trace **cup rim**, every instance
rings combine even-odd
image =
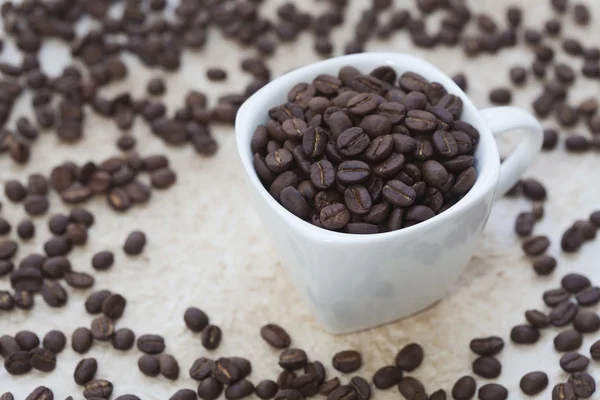
[[[391,239],[400,239],[407,235],[415,234],[431,226],[449,221],[465,209],[471,207],[492,190],[495,191],[499,180],[500,168],[500,161],[495,140],[479,111],[464,92],[453,80],[434,65],[425,60],[407,53],[377,52],[369,52],[340,56],[309,64],[291,71],[273,80],[255,93],[243,103],[238,112],[235,123],[236,145],[245,171],[250,181],[261,197],[269,206],[276,213],[289,224],[307,236],[326,241],[367,242]],[[452,94],[461,98],[464,110],[469,109],[471,116],[468,122],[480,132],[476,158],[478,174],[475,184],[463,198],[446,211],[418,224],[398,230],[373,234],[355,234],[333,231],[318,227],[295,216],[281,205],[267,190],[260,181],[254,168],[250,148],[250,142],[256,127],[248,122],[258,109],[266,115],[268,107],[265,103],[272,102],[272,98],[279,98],[297,83],[311,81],[325,70],[337,69],[350,64],[365,73],[379,66],[388,65],[393,68],[406,66],[407,70],[417,72],[429,80],[439,82]]]

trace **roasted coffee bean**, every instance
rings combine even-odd
[[[376,371],[372,379],[374,385],[379,389],[388,389],[398,384],[402,380],[403,376],[402,370],[395,366],[385,366]]]
[[[227,358],[221,358],[216,361],[215,367],[212,372],[212,377],[224,384],[231,384],[241,379],[241,372],[235,363],[231,360]]]
[[[195,360],[192,366],[189,370],[189,374],[191,378],[197,380],[202,381],[212,375],[212,371],[215,367],[215,361],[202,357],[196,360]]]
[[[68,254],[72,249],[72,244],[67,238],[63,237],[54,237],[44,243],[44,250],[47,256],[49,257],[64,256]]]
[[[2,357],[6,358],[10,355],[15,352],[22,351],[22,350],[16,340],[12,336],[6,335],[0,336],[0,349]]]
[[[66,339],[65,335],[61,332],[56,330],[52,330],[45,335],[42,342],[43,348],[48,350],[55,354],[62,352],[66,344]]]
[[[126,304],[126,299],[119,294],[111,294],[105,298],[102,303],[102,312],[109,318],[113,320],[119,319],[122,315],[124,311]]]
[[[280,391],[275,395],[274,399],[277,400],[301,400],[304,398],[301,393],[297,390],[293,389],[286,389]]]
[[[333,378],[328,380],[323,383],[319,388],[319,394],[323,395],[328,396],[334,391],[338,388],[340,387],[340,382],[339,378],[335,377]]]
[[[539,328],[546,328],[549,324],[549,320],[547,315],[537,310],[529,310],[525,312],[525,317],[527,321],[534,327]]]
[[[575,294],[591,286],[591,282],[588,278],[580,274],[576,273],[571,273],[564,276],[561,281],[561,285],[566,291],[570,293]]]
[[[264,400],[268,400],[273,398],[279,389],[274,381],[270,380],[262,380],[256,385],[254,393],[260,398]]]
[[[480,387],[478,392],[478,396],[480,400],[504,400],[508,398],[508,393],[507,389],[503,386],[498,384],[493,383],[489,383]]]
[[[566,330],[557,335],[554,339],[554,346],[557,351],[572,351],[577,350],[581,346],[583,339],[582,335],[578,332],[573,330]]]
[[[539,235],[528,238],[523,241],[522,248],[524,252],[528,255],[539,255],[546,251],[550,244],[549,239],[545,236]]]
[[[429,134],[434,132],[437,127],[437,118],[432,114],[426,111],[418,110],[412,110],[407,112],[407,116],[404,122],[407,128],[414,134]]]
[[[364,156],[368,161],[373,162],[379,162],[384,160],[390,156],[394,148],[393,140],[391,135],[385,135],[374,138],[366,149]]]
[[[232,400],[244,398],[250,396],[254,391],[254,385],[250,382],[246,380],[242,380],[237,382],[236,382],[228,387],[225,392],[225,396],[228,400]]]
[[[573,226],[565,231],[561,239],[561,248],[566,252],[571,253],[576,252],[580,248],[584,241],[583,234],[579,228]]]
[[[545,130],[544,131],[544,138],[542,148],[544,150],[551,150],[555,148],[558,142],[558,134],[555,130],[551,129],[547,129]]]
[[[515,232],[520,236],[529,236],[533,231],[535,223],[535,219],[532,213],[528,212],[519,213],[515,222]]]
[[[369,383],[364,379],[358,376],[356,376],[351,379],[349,386],[354,389],[359,400],[369,400],[371,397],[371,388]]]
[[[302,140],[302,147],[306,156],[311,158],[315,158],[323,155],[324,152],[329,139],[328,134],[323,128],[319,127],[310,127],[304,130]]]
[[[457,156],[459,152],[459,148],[455,138],[453,135],[446,131],[436,131],[433,135],[432,139],[432,143],[435,151],[441,155],[447,157],[453,157]]]
[[[560,383],[555,385],[552,391],[552,400],[577,400],[577,396],[569,383]]]
[[[261,328],[260,333],[261,337],[268,343],[273,347],[282,349],[289,347],[291,343],[291,339],[289,335],[283,328],[278,325],[274,324],[267,324]]]
[[[279,365],[284,369],[293,371],[304,367],[307,363],[307,358],[306,354],[303,350],[294,348],[284,350],[280,355],[279,360]]]
[[[195,307],[190,307],[185,310],[184,316],[184,321],[187,327],[194,332],[200,332],[209,324],[209,319],[205,312]]]
[[[349,385],[342,385],[331,391],[327,398],[329,400],[337,400],[344,399],[355,400],[357,399],[357,395],[353,387]]]
[[[310,170],[310,177],[311,181],[316,188],[322,190],[326,189],[332,186],[334,182],[335,178],[335,170],[333,166],[329,161],[325,160],[321,160],[311,165]]]
[[[35,227],[31,220],[22,220],[17,227],[17,233],[19,237],[23,240],[27,240],[32,238],[35,234]]]
[[[597,229],[595,225],[589,221],[585,220],[577,220],[573,225],[573,226],[581,231],[583,239],[587,241],[590,240],[595,239],[596,235],[596,231]]]
[[[1,217],[0,218],[0,235],[5,235],[9,234],[12,228],[11,224],[5,219]]]
[[[83,393],[84,397],[89,398],[97,397],[98,398],[109,398],[112,393],[113,389],[112,383],[106,380],[102,379],[98,379],[89,382],[85,384]]]
[[[7,291],[0,291],[0,310],[11,310],[14,308],[15,304],[15,300],[13,296]]]
[[[564,301],[558,305],[550,312],[549,317],[550,324],[554,326],[560,327],[564,326],[568,324],[574,319],[576,315],[578,310],[578,306],[576,304],[569,301]]]
[[[367,189],[363,186],[357,185],[353,185],[346,189],[344,193],[345,204],[351,212],[357,215],[363,215],[367,214],[370,210],[372,206],[371,198],[369,193]]]
[[[50,399],[53,399],[54,394],[53,394],[52,390],[46,387],[42,386],[39,386],[33,390],[27,397],[26,400]]]
[[[423,164],[422,168],[423,178],[426,183],[431,186],[438,188],[442,186],[448,179],[448,173],[444,167],[438,161],[432,160],[428,160]]]
[[[173,185],[176,181],[176,175],[174,171],[169,168],[162,168],[151,173],[151,183],[154,188],[161,189],[165,189]]]
[[[75,368],[74,373],[74,378],[75,382],[79,385],[84,385],[94,379],[98,366],[96,358],[82,358],[79,362]]]
[[[538,181],[534,179],[526,179],[522,181],[523,188],[523,192],[526,197],[532,200],[546,200],[546,190],[544,186]]]
[[[596,360],[596,361],[600,360],[600,341],[596,341],[590,348],[590,352],[592,359]]]
[[[469,347],[470,347],[471,351],[478,355],[483,356],[493,356],[499,353],[504,347],[504,342],[501,338],[494,336],[483,338],[478,338],[471,340]]]
[[[451,392],[453,399],[458,400],[467,400],[471,399],[474,395],[476,390],[476,383],[474,379],[470,376],[463,376],[454,384]]]
[[[573,327],[578,331],[584,333],[592,333],[598,331],[600,328],[600,316],[596,313],[592,311],[588,310],[579,310],[573,320]]]
[[[196,400],[197,396],[196,392],[190,389],[180,389],[172,395],[169,399],[170,400]],[[137,396],[136,398],[128,399],[126,400],[137,400]],[[126,399],[121,399],[124,400]]]
[[[395,358],[396,364],[399,368],[405,371],[409,372],[417,368],[422,362],[424,357],[424,353],[422,348],[419,344],[415,343],[410,343],[402,348],[398,353]]]
[[[574,352],[568,352],[563,355],[560,360],[560,365],[563,370],[570,373],[576,372],[580,372],[586,370],[589,364],[589,359],[581,354]]]
[[[132,348],[135,341],[135,335],[133,331],[127,328],[122,328],[117,330],[114,334],[112,338],[112,344],[115,349],[120,350],[128,350]]]
[[[395,205],[399,207],[407,207],[413,204],[416,199],[416,193],[413,188],[398,180],[390,180],[383,186],[382,193],[386,200]]]
[[[318,392],[319,386],[318,377],[314,374],[304,374],[298,376],[289,384],[289,388],[297,390],[305,397],[310,397],[315,396]]]
[[[349,223],[351,218],[351,214],[344,204],[338,203],[333,203],[322,208],[319,215],[319,218],[322,224],[326,229],[335,230],[341,229]]]
[[[292,186],[288,186],[282,190],[280,195],[281,203],[284,207],[293,214],[302,219],[307,218],[309,211],[309,204],[300,192]]]
[[[46,213],[49,207],[49,202],[47,198],[42,196],[36,195],[28,195],[24,200],[24,206],[25,210],[29,215],[34,216],[38,216]]]
[[[362,365],[362,359],[360,353],[356,351],[352,350],[345,350],[347,351],[342,351],[335,354],[332,360],[332,364],[335,369],[341,372],[348,373],[354,372],[359,369]]]
[[[30,359],[30,354],[26,351],[15,351],[6,356],[5,359],[4,366],[7,372],[12,375],[20,375],[28,373],[32,367]]]
[[[41,290],[43,282],[42,272],[35,268],[21,268],[11,273],[10,280],[11,278],[11,284],[14,289],[18,291],[26,291],[32,293],[38,292]]]
[[[72,335],[71,341],[73,350],[78,353],[83,354],[87,352],[91,347],[93,343],[93,337],[91,332],[88,328],[80,327],[75,330]]]
[[[223,390],[223,384],[211,377],[203,380],[198,387],[197,393],[200,398],[204,400],[216,400],[221,394]]]
[[[123,248],[124,252],[129,255],[139,255],[143,250],[146,244],[146,236],[143,232],[135,230],[131,232],[126,239]]]
[[[576,294],[577,303],[581,306],[592,306],[598,304],[600,301],[600,288],[596,286],[592,287],[589,287]]]
[[[500,363],[497,359],[487,356],[483,356],[485,357],[480,357],[475,360],[472,365],[473,372],[477,375],[487,379],[493,379],[498,377],[502,371],[502,367]]]
[[[14,337],[21,350],[25,351],[29,351],[39,346],[40,342],[38,336],[34,333],[30,331],[19,331]]]
[[[95,279],[90,275],[86,273],[69,271],[64,274],[64,278],[68,285],[75,288],[89,288],[94,285]]]
[[[416,110],[424,110],[427,105],[428,99],[426,95],[420,92],[410,92],[403,98],[402,103],[407,111]],[[432,101],[433,104],[437,103],[437,101]]]
[[[214,325],[208,325],[202,332],[202,339],[201,339],[203,347],[209,350],[217,349],[221,341],[222,335],[221,329],[218,326]]]
[[[229,357],[229,360],[233,362],[237,367],[240,372],[240,379],[244,379],[250,375],[252,371],[252,367],[250,361],[244,358],[240,357]]]
[[[546,373],[539,371],[535,371],[526,374],[521,378],[520,383],[520,387],[523,392],[527,395],[532,396],[540,393],[545,390],[548,385],[548,377]]]
[[[399,392],[403,395],[405,399],[413,399],[418,400],[423,399],[427,399],[424,386],[420,381],[413,377],[404,377],[398,385]]]
[[[539,275],[544,276],[548,275],[552,273],[556,267],[557,263],[555,258],[547,255],[543,255],[535,259],[533,263],[533,268],[535,272]]]
[[[540,336],[540,332],[536,327],[529,325],[519,325],[512,328],[510,336],[512,341],[519,344],[531,344],[535,343],[539,340]]]
[[[107,270],[113,265],[114,261],[114,256],[112,252],[108,251],[100,251],[93,256],[91,262],[94,269],[99,270]]]
[[[97,314],[102,312],[102,305],[105,300],[111,295],[111,292],[107,290],[100,290],[89,295],[84,304],[87,312],[91,314]]]
[[[361,126],[348,129],[343,132],[337,137],[336,144],[337,149],[341,155],[347,158],[359,156],[361,154],[366,150],[370,143],[369,136],[362,130],[365,129]]]
[[[568,300],[570,297],[569,293],[565,289],[559,288],[561,289],[555,289],[544,292],[543,297],[544,303],[550,307],[554,307]]]
[[[8,260],[0,260],[0,276],[4,276],[10,274],[14,269],[14,264],[12,261]]]
[[[590,22],[591,16],[589,9],[586,5],[582,4],[575,4],[573,11],[575,22],[580,25],[586,25]]]
[[[158,357],[160,372],[165,378],[172,380],[176,380],[179,376],[179,366],[177,361],[172,355],[168,354],[163,354],[154,357]]]
[[[139,350],[147,354],[157,354],[162,353],[165,349],[164,337],[152,334],[146,334],[142,335],[138,338],[136,343]]]
[[[49,306],[54,307],[61,307],[65,305],[68,299],[67,293],[63,287],[57,282],[53,281],[46,281],[42,286],[40,291],[44,300]]]
[[[490,102],[497,105],[505,105],[510,103],[512,99],[512,94],[508,89],[502,88],[498,88],[491,91],[489,97]]]
[[[576,372],[571,375],[568,381],[568,383],[572,388],[576,396],[580,398],[589,398],[594,394],[596,390],[596,386],[594,378],[590,374],[583,372]]]
[[[284,370],[278,375],[277,380],[277,384],[280,389],[288,389],[291,387],[291,383],[296,379],[297,375],[297,374],[292,371]]]
[[[377,108],[379,115],[386,117],[392,125],[399,124],[405,119],[407,111],[406,107],[403,104],[394,102],[386,102],[379,104],[378,108]]]
[[[114,322],[110,319],[105,316],[101,316],[93,320],[91,324],[91,332],[94,339],[101,341],[109,341],[114,333]]]

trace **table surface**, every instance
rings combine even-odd
[[[562,141],[557,150],[543,154],[526,175],[537,177],[546,185],[549,195],[545,216],[534,231],[550,236],[552,243],[549,253],[558,257],[559,265],[552,277],[539,278],[533,272],[512,229],[517,213],[529,210],[530,203],[522,199],[499,199],[475,254],[459,280],[441,302],[416,316],[368,331],[335,337],[322,330],[309,314],[280,265],[279,260],[258,219],[248,197],[231,126],[214,127],[220,150],[214,158],[199,157],[190,146],[165,149],[164,144],[150,133],[146,124],[138,120],[130,131],[138,141],[137,150],[143,155],[166,152],[179,178],[171,191],[155,192],[148,206],[134,208],[118,218],[101,198],[88,203],[96,218],[87,246],[74,250],[70,258],[76,270],[91,272],[90,258],[94,252],[106,249],[116,252],[115,266],[107,272],[92,272],[96,279],[94,290],[108,288],[127,297],[127,309],[116,327],[129,327],[138,334],[153,333],[166,337],[167,352],[177,357],[182,372],[178,381],[143,376],[136,366],[140,351],[117,352],[105,343],[96,342],[85,356],[98,358],[98,376],[114,382],[114,396],[132,392],[145,399],[166,399],[179,388],[197,388],[197,384],[186,372],[196,357],[240,356],[249,358],[253,365],[252,382],[278,376],[277,352],[264,343],[258,333],[261,326],[274,321],[289,330],[294,346],[307,349],[310,358],[323,360],[331,377],[335,373],[329,361],[335,352],[349,348],[362,351],[364,364],[359,374],[370,378],[377,368],[392,363],[398,349],[415,340],[423,345],[427,359],[412,375],[422,380],[430,392],[444,387],[447,391],[458,378],[469,373],[473,356],[467,348],[471,337],[501,335],[508,343],[499,358],[505,367],[498,381],[509,389],[511,399],[524,397],[518,388],[521,375],[534,370],[545,370],[553,384],[568,379],[558,366],[559,355],[551,342],[558,329],[543,330],[540,342],[534,346],[513,346],[508,337],[511,327],[524,322],[523,311],[532,308],[546,309],[541,298],[542,291],[557,287],[562,274],[573,271],[581,272],[600,282],[598,266],[599,242],[586,244],[579,253],[569,256],[562,253],[559,244],[562,233],[575,219],[586,218],[599,205],[600,187],[596,184],[600,161],[597,152],[580,155],[566,154]],[[112,95],[126,88],[141,97],[149,77],[164,76],[169,83],[164,100],[171,111],[182,104],[184,94],[190,89],[201,89],[214,101],[221,94],[241,91],[251,78],[239,69],[239,60],[253,52],[248,49],[241,50],[212,30],[205,51],[185,54],[181,70],[173,74],[142,68],[134,58],[126,58],[131,72],[128,79],[105,90]],[[409,52],[429,60],[449,74],[465,71],[469,80],[468,93],[479,108],[490,106],[487,98],[490,88],[509,85],[508,69],[515,65],[529,65],[533,57],[523,46],[468,61],[458,49],[417,50],[401,32],[388,41],[370,41],[366,50]],[[47,172],[57,163],[68,158],[79,163],[118,154],[114,143],[120,132],[113,122],[89,112],[85,123],[85,139],[75,145],[60,143],[54,134],[43,134],[33,148],[32,162],[19,168],[7,157],[0,157],[0,180],[25,177],[32,172]],[[92,318],[82,306],[89,291],[70,290],[67,308],[51,309],[39,298],[33,311],[18,310],[1,315],[0,334],[13,334],[26,328],[41,336],[54,328],[69,334],[78,326],[89,326]],[[0,392],[11,391],[21,400],[37,385],[48,385],[59,399],[71,395],[81,399],[81,390],[72,379],[74,367],[82,356],[74,353],[69,347],[58,356],[57,370],[49,374],[36,371],[15,378],[0,368]],[[200,306],[223,331],[223,342],[217,351],[208,352],[200,345],[200,336],[187,330],[181,317],[188,306]],[[319,59],[312,49],[312,37],[305,33],[296,43],[282,45],[269,63],[275,76]],[[564,17],[563,31],[588,43],[600,34],[600,2],[589,0],[595,22],[588,28],[576,27],[571,17]],[[525,9],[525,26],[538,27],[553,14],[544,0],[511,0]],[[44,70],[57,74],[68,61],[68,48],[55,42],[43,46]],[[126,235],[135,228],[145,231],[149,242],[142,256],[129,258],[120,249]],[[50,236],[44,218],[37,218],[35,239],[21,246],[19,256],[42,251],[43,242]],[[528,85],[514,91],[514,104],[528,108],[541,85],[530,78]],[[599,92],[599,83],[579,80],[569,94],[572,104]],[[15,224],[25,216],[22,206],[9,203],[1,192],[2,214]],[[475,8],[500,17],[509,1],[470,1]],[[206,67],[224,65],[230,74],[226,83],[211,83],[205,77]],[[367,1],[351,1],[348,21],[356,20]],[[352,22],[332,34],[340,44],[349,38]],[[8,40],[1,60],[17,60],[13,42]],[[66,209],[55,193],[51,193],[51,214]],[[299,2],[302,9],[323,9],[324,1]],[[399,398],[396,388],[387,392],[376,391],[377,398]],[[30,98],[26,96],[20,100],[12,120],[22,113]],[[585,354],[598,335],[587,335],[581,351]],[[271,15],[282,0],[264,2]],[[585,131],[583,125],[560,133],[561,139],[571,132]],[[10,287],[7,278],[0,280],[0,290]],[[600,375],[598,365],[591,367],[597,379]],[[550,387],[537,398],[549,398]],[[558,50],[559,41],[549,41]],[[568,58],[560,51],[558,60]],[[335,55],[343,52],[338,44]],[[551,119],[544,126],[555,126]],[[478,378],[478,385],[489,382]]]

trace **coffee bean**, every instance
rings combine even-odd
[[[600,341],[596,341],[596,342],[592,344],[590,348],[590,352],[592,359],[596,360],[596,361],[600,360]]]
[[[44,337],[42,342],[43,348],[48,350],[55,354],[60,353],[65,348],[66,342],[66,338],[64,334],[60,331],[56,330],[52,330],[47,333]]]
[[[286,389],[280,391],[275,395],[274,399],[277,400],[301,400],[304,398],[301,393],[297,390],[293,389]]]
[[[25,199],[27,195],[27,191],[25,187],[18,181],[14,180],[7,180],[4,185],[4,191],[6,196],[10,201],[18,203]]]
[[[598,228],[600,228],[600,211],[596,211],[591,214],[590,215],[589,220]]]
[[[589,150],[591,146],[591,141],[586,137],[578,134],[574,134],[565,139],[565,146],[567,151],[574,152],[583,152]]]
[[[14,269],[14,264],[12,261],[8,260],[0,260],[0,276],[5,276],[11,273]]]
[[[552,391],[552,400],[575,400],[578,398],[573,389],[570,383],[560,383],[555,385]]]
[[[515,232],[520,236],[528,236],[532,233],[535,223],[535,218],[532,213],[528,212],[519,213],[515,222]]]
[[[523,392],[527,395],[532,396],[540,393],[545,390],[548,385],[548,377],[546,373],[539,371],[535,371],[526,374],[521,378],[520,383],[520,387]]]
[[[561,327],[566,325],[570,323],[574,318],[578,311],[578,307],[576,304],[569,301],[564,301],[557,306],[550,312],[549,317],[550,324],[554,326]]]
[[[585,333],[592,333],[598,331],[600,328],[600,316],[596,313],[592,311],[588,310],[579,310],[573,320],[573,327],[578,331]]]
[[[310,127],[305,129],[302,136],[302,147],[306,156],[311,158],[315,158],[323,155],[328,141],[328,134],[323,128],[319,127]]]
[[[46,281],[42,286],[40,291],[44,300],[49,306],[54,307],[61,307],[65,305],[68,299],[67,293],[63,287],[57,282],[53,281]]]
[[[31,392],[26,398],[26,400],[34,400],[53,399],[54,395],[51,389],[48,388],[43,386],[39,386]]]
[[[32,368],[30,360],[30,355],[28,351],[15,351],[6,356],[5,359],[4,366],[7,372],[12,375],[20,375],[28,373]]]
[[[17,227],[17,233],[19,237],[23,240],[27,240],[32,238],[35,234],[35,227],[32,222],[33,221],[27,220],[22,220]]]
[[[444,167],[437,161],[433,160],[429,160],[424,163],[422,168],[423,178],[426,183],[431,186],[438,188],[442,186],[448,179],[448,173]]]
[[[40,342],[38,336],[34,333],[30,331],[19,331],[15,336],[15,340],[22,351],[29,351],[39,346]]]
[[[339,386],[332,391],[330,393],[327,397],[328,400],[336,400],[345,399],[356,400],[357,396],[356,392],[352,386],[348,385]]]
[[[403,98],[402,103],[407,111],[416,110],[425,110],[428,100],[427,96],[423,93],[419,92],[410,92]],[[439,100],[439,97],[436,101],[431,101],[436,104]],[[446,93],[442,93],[440,97],[444,95]]]
[[[572,226],[565,231],[561,239],[561,247],[565,252],[572,253],[577,251],[580,247],[584,241],[583,234],[580,229]]]
[[[93,337],[91,332],[88,328],[80,327],[75,330],[72,335],[71,341],[73,350],[78,353],[83,354],[87,352],[91,347],[93,343]]]
[[[558,142],[558,133],[553,129],[545,129],[544,132],[544,136],[542,148],[544,150],[551,150],[555,148]]]
[[[595,239],[596,235],[596,231],[597,229],[595,225],[589,221],[585,220],[577,220],[573,225],[575,228],[580,230],[582,234],[583,240],[587,241]]]
[[[338,388],[340,387],[340,382],[339,378],[335,377],[333,378],[328,380],[323,383],[319,388],[319,394],[323,395],[328,396],[332,393]]]
[[[223,384],[211,377],[203,380],[198,387],[197,393],[200,398],[204,400],[215,400],[219,397],[223,390]]]
[[[349,386],[353,388],[356,393],[358,400],[369,400],[371,397],[371,388],[369,383],[364,379],[358,376],[356,376],[351,379]]]
[[[581,306],[592,306],[598,304],[600,301],[600,288],[596,286],[592,287],[589,287],[576,294],[577,303]]]
[[[82,358],[79,362],[75,368],[74,373],[74,378],[75,382],[79,385],[84,385],[89,382],[93,379],[97,371],[97,362],[95,358]]]
[[[238,367],[236,363],[231,360],[227,358],[221,358],[217,360],[212,372],[212,377],[216,379],[220,382],[224,384],[231,384],[241,379],[242,374]]]
[[[16,253],[18,249],[18,244],[15,242],[11,240],[7,240],[1,243],[0,244],[0,260],[5,260],[13,257]]]
[[[158,356],[157,355],[159,362],[161,376],[162,374],[166,379],[175,380],[179,377],[179,364],[173,356],[169,354],[162,354]]]
[[[7,291],[0,291],[0,310],[4,310],[8,311],[13,309],[15,305],[15,300],[13,296]]]
[[[261,326],[260,334],[263,339],[272,346],[276,348],[283,349],[289,347],[291,343],[291,339],[289,335],[283,328],[278,325],[274,324],[268,324],[262,327]]]
[[[458,400],[467,400],[471,399],[474,395],[476,390],[476,383],[474,379],[470,376],[462,376],[453,386],[452,391],[452,395],[453,399]]]
[[[344,204],[338,203],[333,203],[326,206],[320,211],[319,217],[321,222],[326,229],[337,230],[342,228],[347,225],[350,220],[351,216],[349,211]]]
[[[0,350],[3,357],[6,358],[11,354],[18,351],[22,350],[16,340],[12,337],[8,335],[4,335],[0,337]]]
[[[539,340],[540,336],[540,332],[536,327],[528,325],[519,325],[512,328],[510,336],[512,341],[519,344],[531,344],[535,343]]]
[[[69,221],[67,217],[61,214],[57,214],[50,218],[48,225],[50,232],[56,235],[61,235],[65,233]]]
[[[196,400],[197,396],[196,392],[190,389],[180,389],[172,395],[169,399],[170,400]],[[130,400],[134,400],[136,399],[132,399]]]
[[[554,289],[544,292],[543,297],[544,303],[550,307],[554,307],[568,300],[569,300],[570,296],[568,292],[561,288],[559,289]]]
[[[534,179],[526,179],[522,181],[523,185],[523,192],[526,197],[532,200],[545,200],[546,196],[546,190],[544,186],[538,181]]]
[[[335,178],[335,170],[333,166],[329,161],[325,160],[321,160],[311,165],[310,170],[310,177],[311,181],[316,188],[322,190],[326,189],[332,186],[334,182]]]
[[[273,398],[279,389],[274,381],[270,380],[261,380],[256,386],[255,390],[255,394],[260,398],[264,400],[268,400]]]
[[[22,268],[11,273],[10,279],[12,287],[17,291],[26,291],[32,293],[38,292],[42,289],[43,281],[42,272],[35,268]]]
[[[522,248],[524,252],[528,255],[539,255],[546,251],[550,244],[549,239],[545,236],[539,235],[528,238],[523,241]]]
[[[354,157],[358,156],[364,152],[370,144],[370,140],[366,133],[368,131],[363,131],[364,127],[356,127],[345,130],[337,137],[336,146],[340,154],[345,157]]]
[[[113,265],[114,261],[114,256],[112,252],[108,251],[100,251],[93,256],[91,261],[93,268],[100,271],[109,269]]]
[[[391,203],[397,206],[402,207],[407,207],[413,204],[416,198],[416,193],[413,188],[398,180],[391,180],[386,183],[383,187],[382,192],[383,196]]]
[[[429,134],[434,132],[437,126],[437,118],[432,114],[426,111],[418,110],[412,110],[407,112],[406,118],[404,122],[407,128],[414,134]]]
[[[135,230],[131,232],[127,237],[123,246],[124,252],[129,255],[139,255],[143,250],[146,244],[146,236],[143,232]]]
[[[293,371],[304,367],[307,362],[307,358],[306,354],[303,350],[299,349],[290,348],[285,350],[280,354],[279,359],[279,365],[284,369]]]
[[[140,336],[137,340],[137,348],[141,351],[147,354],[157,354],[162,353],[165,349],[164,337],[152,334],[146,334]]]
[[[502,368],[500,363],[497,359],[487,356],[483,356],[485,357],[480,357],[475,360],[472,365],[473,372],[477,375],[487,379],[492,379],[496,378],[501,374]]]
[[[395,361],[397,366],[401,369],[409,372],[417,368],[422,362],[424,357],[424,353],[422,348],[419,344],[415,343],[410,343],[401,349],[396,356]]]
[[[291,386],[292,382],[296,379],[297,375],[294,371],[284,370],[278,375],[277,380],[277,384],[280,389],[289,389]]]
[[[93,320],[91,324],[91,332],[94,339],[101,341],[109,341],[114,333],[114,325],[113,321],[105,316],[101,316]]]
[[[403,376],[402,370],[394,366],[385,366],[376,371],[372,379],[374,385],[379,389],[388,389],[398,384],[402,380]]]
[[[478,392],[478,396],[480,400],[504,400],[508,398],[508,393],[507,389],[503,386],[498,384],[493,383],[489,383],[480,387]]]
[[[63,256],[67,255],[72,249],[72,244],[67,238],[63,237],[53,237],[44,243],[44,251],[48,257]]]
[[[307,218],[309,211],[309,204],[300,192],[292,186],[287,186],[282,190],[280,195],[281,203],[285,208],[293,214],[302,219]]]
[[[24,206],[25,210],[29,215],[34,216],[38,216],[46,213],[49,207],[49,202],[47,198],[42,196],[36,195],[28,195],[24,200]]]
[[[573,330],[566,330],[557,335],[554,339],[554,345],[556,350],[561,352],[577,350],[581,346],[583,339],[582,335],[578,332]]]
[[[124,311],[126,304],[126,299],[119,294],[111,294],[106,297],[102,303],[102,312],[109,318],[113,320],[119,319],[122,315]]]
[[[576,372],[580,372],[586,370],[589,364],[589,359],[581,354],[574,352],[568,352],[563,355],[560,360],[560,365],[563,370],[570,373]]]
[[[64,278],[68,285],[75,288],[89,288],[94,285],[95,279],[90,275],[85,273],[69,271],[65,273]]]
[[[348,373],[354,372],[359,369],[362,365],[362,360],[361,355],[357,351],[351,350],[345,350],[335,354],[332,360],[332,364],[335,369],[341,372]]]
[[[213,350],[217,348],[220,344],[222,335],[221,330],[218,326],[214,325],[208,325],[202,332],[202,344],[206,349]]]
[[[423,399],[427,399],[427,395],[425,393],[425,389],[423,385],[420,381],[413,377],[404,377],[397,386],[401,394],[407,399],[413,399],[418,400]]]
[[[580,274],[575,273],[571,273],[564,276],[561,281],[561,285],[567,292],[575,294],[591,286],[590,280],[586,277]]]
[[[226,389],[225,394],[226,399],[231,400],[239,399],[247,397],[251,395],[254,391],[254,385],[250,382],[246,380],[241,380],[231,385]]]
[[[85,384],[83,393],[84,397],[89,398],[109,398],[112,393],[113,389],[112,383],[106,380],[102,379],[98,379],[89,382]]]
[[[160,372],[159,358],[155,355],[145,354],[138,359],[138,367],[140,371],[146,376],[153,377],[157,376]]]
[[[205,312],[197,308],[193,307],[189,307],[184,314],[184,321],[187,327],[194,332],[200,332],[209,324],[209,319]]]
[[[115,349],[124,351],[132,348],[135,341],[135,335],[133,331],[127,328],[122,328],[117,330],[114,334],[112,338],[112,344]]]
[[[501,338],[494,336],[483,338],[478,338],[471,340],[469,347],[476,354],[482,356],[492,356],[498,354],[504,347],[504,342]]]
[[[510,103],[512,99],[512,95],[510,91],[508,89],[502,88],[498,88],[491,91],[489,97],[490,102],[497,105],[505,105]]]
[[[31,350],[30,355],[31,360],[30,361],[33,368],[43,372],[50,372],[56,368],[56,357],[52,351],[45,349],[38,348]]]
[[[596,390],[596,386],[594,378],[590,374],[583,372],[576,372],[571,375],[568,381],[568,383],[572,388],[575,394],[579,398],[589,398],[594,394]]]

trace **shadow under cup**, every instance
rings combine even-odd
[[[455,83],[435,67],[417,58],[408,55],[379,53],[367,53],[331,59],[295,70],[275,80],[251,97],[241,108],[236,121],[236,131],[239,152],[249,180],[252,196],[264,228],[268,232],[284,266],[315,317],[325,329],[333,333],[342,333],[359,330],[390,322],[422,310],[442,298],[448,289],[456,280],[472,255],[490,212],[499,178],[499,157],[494,139],[477,110]],[[287,101],[287,93],[296,83],[312,81],[317,75],[325,73],[336,75],[341,67],[351,64],[365,74],[382,65],[388,65],[395,69],[398,76],[407,71],[417,72],[429,80],[439,82],[452,94],[461,97],[464,107],[462,119],[476,127],[481,134],[476,154],[477,181],[469,193],[450,209],[420,224],[397,231],[368,235],[345,234],[319,228],[296,217],[281,206],[262,185],[253,167],[250,141],[256,126],[268,123],[268,110]]]

